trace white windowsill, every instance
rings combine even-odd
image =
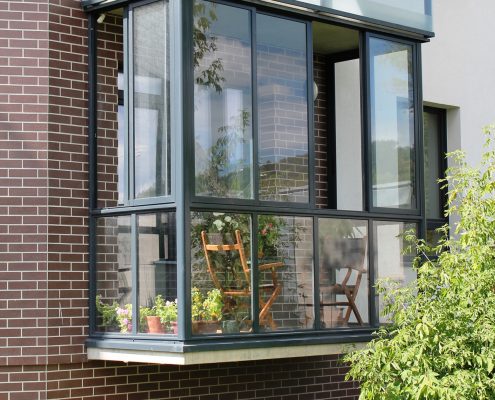
[[[359,348],[363,347],[366,343],[356,343],[354,344],[322,344],[295,346],[281,346],[266,348],[234,349],[224,350],[214,350],[179,353],[161,351],[139,350],[132,350],[105,348],[88,348],[88,360],[98,360],[131,362],[160,364],[187,365],[230,362],[285,358],[330,355],[342,354],[352,346]]]

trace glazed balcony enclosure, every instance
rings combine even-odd
[[[374,283],[382,277],[403,285],[416,277],[403,233],[410,232],[426,235],[428,207],[437,207],[428,198],[441,199],[440,190],[430,183],[425,193],[420,66],[420,43],[430,35],[431,26],[404,20],[391,21],[365,10],[387,10],[381,1],[355,1],[362,14],[338,6],[339,2],[191,1],[159,0],[151,1],[84,2],[89,11],[90,75],[90,336],[87,343],[89,358],[183,364],[342,352],[342,344],[369,340],[372,331],[387,321]],[[423,9],[394,5],[404,15],[431,15],[430,6],[422,1]],[[428,157],[429,165],[440,156],[433,151]],[[426,134],[439,135],[435,124]]]

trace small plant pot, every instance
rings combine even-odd
[[[215,334],[219,328],[219,323],[216,321],[193,321],[192,326],[192,332],[194,335],[207,334]]]
[[[169,333],[176,335],[178,334],[178,328],[177,321],[171,321],[169,327]]]
[[[164,328],[160,320],[160,317],[156,316],[147,316],[148,333],[153,334],[163,334],[165,333]]]
[[[238,322],[234,320],[227,320],[222,322],[222,333],[227,334],[231,334],[240,333],[240,326]]]

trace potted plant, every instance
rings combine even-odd
[[[155,304],[153,310],[155,314],[159,320],[160,324],[165,327],[166,331],[174,334],[178,334],[177,321],[177,316],[178,312],[177,303],[177,298],[173,301],[166,301],[161,295],[157,295],[155,299]],[[150,326],[150,334],[151,332],[151,328]]]
[[[119,330],[119,323],[117,319],[116,309],[118,308],[118,303],[114,300],[112,304],[107,304],[102,300],[102,296],[100,294],[96,296],[96,307],[100,320],[99,327],[109,332],[114,332]]]
[[[192,306],[192,328],[193,334],[201,334],[216,333],[219,327],[219,321],[222,319],[223,299],[222,293],[217,289],[213,289],[207,292],[205,297],[198,288],[194,287],[191,294]]]
[[[120,332],[123,333],[128,333],[132,332],[132,306],[131,304],[127,304],[123,307],[117,306],[115,310],[116,310],[116,318],[118,322],[120,328]]]

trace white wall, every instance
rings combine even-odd
[[[477,162],[482,151],[483,137],[481,130],[486,124],[495,123],[495,37],[493,31],[493,19],[495,15],[495,0],[433,0],[434,31],[436,36],[422,46],[423,62],[423,96],[426,105],[440,105],[448,110],[447,117],[449,150],[461,147],[468,153],[468,161]]]

